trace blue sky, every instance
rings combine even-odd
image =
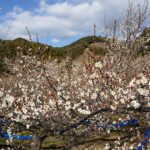
[[[97,24],[97,35],[102,35],[104,30],[104,20],[105,16],[110,22],[116,18],[120,18],[127,7],[128,0],[0,0],[0,9],[1,7],[0,14],[0,38],[7,39],[14,39],[18,37],[29,39],[27,32],[25,27],[27,26],[30,31],[33,40],[35,40],[36,34],[38,34],[39,40],[40,42],[49,44],[55,46],[61,46],[66,45],[84,36],[93,35],[93,23]],[[137,2],[144,0],[133,0]]]

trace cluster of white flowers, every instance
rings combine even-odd
[[[0,97],[2,97],[4,93],[1,91],[0,92]]]
[[[137,91],[138,91],[140,95],[147,96],[149,95],[149,90],[148,89],[138,88]]]
[[[101,61],[96,62],[92,63],[92,69],[87,71],[85,66],[74,67],[72,71],[69,75],[68,70],[55,64],[54,65],[50,62],[43,65],[34,58],[33,59],[28,56],[23,56],[23,61],[18,62],[16,63],[24,64],[23,69],[17,64],[14,68],[13,72],[15,73],[15,83],[7,89],[3,86],[0,90],[0,96],[1,100],[0,111],[5,113],[5,117],[24,124],[28,130],[34,123],[36,119],[43,122],[52,118],[59,120],[63,122],[72,123],[76,122],[83,117],[92,113],[97,110],[105,108],[109,108],[115,111],[118,109],[125,107],[131,107],[137,109],[141,107],[143,100],[149,107],[150,99],[149,101],[150,93],[150,80],[147,74],[140,74],[133,78],[130,83],[128,80],[122,80],[120,76],[112,70],[108,70]],[[93,117],[93,120],[101,120],[103,124],[103,122],[109,122],[108,116],[101,115]],[[110,145],[106,144],[105,149],[109,149]],[[122,120],[122,117],[117,120]],[[106,61],[105,64],[107,66]]]
[[[103,68],[103,65],[101,61],[99,61],[95,63],[95,67],[101,69]]]
[[[92,93],[91,98],[92,99],[96,99],[97,98],[97,94],[96,93]]]
[[[78,108],[78,112],[85,115],[89,115],[91,112],[88,110],[84,110],[80,108]]]
[[[7,102],[9,108],[10,107],[11,107],[13,103],[15,98],[12,96],[8,94],[6,94],[5,98],[4,96],[4,101]]]
[[[106,143],[104,149],[105,150],[109,150],[111,148],[109,143]]]
[[[137,109],[138,108],[140,107],[140,103],[135,100],[134,100],[132,101],[131,102],[131,106],[132,106]]]

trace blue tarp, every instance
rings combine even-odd
[[[150,128],[148,128],[144,133],[144,137],[143,141],[139,144],[136,150],[143,150],[143,148],[146,144],[147,146],[148,141],[150,137]]]
[[[32,140],[32,135],[27,136],[23,135],[10,135],[7,133],[0,132],[0,136],[3,138],[8,139],[12,138],[16,140]]]

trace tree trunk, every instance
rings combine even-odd
[[[34,135],[33,138],[33,140],[31,144],[31,149],[34,150],[41,150],[42,142],[39,138],[38,136]]]

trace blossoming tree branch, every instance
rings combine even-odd
[[[89,49],[86,49],[84,55],[85,60],[80,65],[74,64],[72,60],[68,57],[66,60],[59,64],[51,61],[42,62],[41,59],[35,56],[24,55],[19,52],[16,59],[8,62],[12,74],[8,77],[1,76],[0,81],[0,117],[4,124],[0,126],[1,130],[5,131],[9,134],[18,133],[24,131],[29,131],[33,136],[33,140],[31,144],[32,149],[41,149],[43,141],[50,136],[60,136],[64,142],[63,149],[70,149],[74,146],[77,146],[85,142],[87,138],[96,135],[103,135],[107,136],[111,135],[111,129],[109,125],[115,123],[132,119],[139,119],[139,125],[140,126],[122,129],[129,135],[122,138],[119,137],[114,139],[114,144],[112,145],[108,142],[103,149],[120,149],[133,148],[137,147],[139,139],[144,128],[148,128],[150,124],[150,57],[149,52],[145,55],[135,60],[135,56],[142,46],[144,52],[147,47],[145,47],[145,43],[149,40],[150,36],[146,39],[139,35],[146,16],[148,1],[145,1],[145,5],[142,7],[131,9],[131,3],[124,20],[118,23],[119,28],[118,33],[113,40],[109,39],[107,43],[107,54],[102,57],[94,55]],[[10,135],[9,143],[13,143],[13,139]],[[117,126],[112,129],[117,131]],[[131,19],[131,14],[135,16]],[[132,142],[128,142],[130,139]],[[15,145],[11,144],[16,148]]]

